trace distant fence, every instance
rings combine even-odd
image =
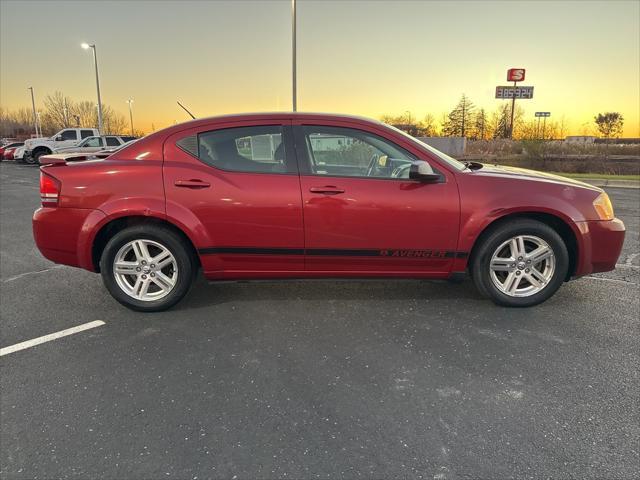
[[[464,137],[416,137],[421,141],[448,155],[455,157],[463,156],[466,151],[467,139]]]

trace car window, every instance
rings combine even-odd
[[[82,146],[85,147],[100,147],[103,145],[102,140],[102,138],[98,137],[91,137],[93,138],[89,138],[84,141]]]
[[[94,135],[94,132],[91,130],[81,130],[81,138],[83,139]]]
[[[410,165],[416,161],[415,157],[400,147],[376,135],[358,129],[315,126],[304,126],[304,133],[311,173],[317,175],[389,178],[408,178]]]
[[[108,137],[110,136],[106,137],[106,142],[107,146],[118,146],[120,145],[120,141],[115,137]]]
[[[77,132],[74,130],[64,130],[58,135],[60,136],[62,141],[73,140],[77,140]]]
[[[283,140],[283,127],[279,126],[257,126],[230,128],[201,133],[196,136],[185,137],[176,143],[179,147],[197,157],[206,164],[224,170],[243,172],[272,173],[287,173],[287,168],[285,154],[285,146]]]

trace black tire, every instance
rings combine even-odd
[[[110,239],[105,247],[100,260],[100,269],[104,285],[113,297],[123,305],[133,310],[145,312],[155,312],[169,309],[177,303],[188,293],[197,272],[197,263],[184,239],[172,230],[161,226],[141,224],[127,228],[117,233]],[[142,240],[150,240],[158,243],[170,251],[175,258],[179,274],[176,282],[171,291],[164,297],[157,300],[145,301],[134,298],[121,289],[116,280],[113,270],[114,259],[121,247],[130,242],[137,239]]]
[[[510,307],[528,307],[542,303],[552,296],[559,288],[565,280],[569,266],[569,257],[566,245],[560,236],[553,228],[539,221],[522,218],[503,223],[489,230],[481,239],[473,258],[470,268],[473,280],[480,293],[488,297],[498,305]],[[503,242],[519,235],[533,235],[545,241],[551,249],[555,258],[555,271],[546,285],[539,292],[523,297],[517,297],[504,294],[492,281],[490,273],[490,262],[493,254]]]
[[[41,156],[46,155],[52,153],[45,150],[36,150],[31,156],[27,157],[24,158],[25,162],[29,164],[38,164]]]

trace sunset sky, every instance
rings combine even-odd
[[[529,119],[536,110],[552,111],[552,121],[564,117],[570,134],[581,134],[597,112],[620,111],[625,119],[624,136],[640,137],[640,1],[485,1],[350,1],[346,2],[298,0],[298,110],[348,113],[374,117],[411,111],[418,119],[431,112],[437,119],[452,109],[464,91],[477,106],[492,111],[502,102],[493,98],[495,86],[506,84],[506,71],[510,66],[527,68],[526,84],[535,86],[534,99],[519,101]],[[75,100],[95,100],[95,83],[91,53],[80,48],[82,41],[97,44],[103,102],[127,114],[126,98],[134,98],[134,123],[145,132],[189,119],[175,103],[179,99],[199,117],[233,112],[291,110],[291,48],[290,1],[68,1],[0,1],[0,106],[11,109],[30,106],[29,86],[34,86],[39,106],[44,96],[58,90]]]

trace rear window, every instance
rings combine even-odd
[[[256,126],[231,128],[205,132],[180,139],[176,144],[180,148],[201,160],[205,164],[224,170],[230,171],[264,173],[287,173],[283,129],[281,125],[269,126]]]
[[[81,130],[81,138],[83,139],[94,135],[94,132],[91,130]],[[75,137],[75,131],[74,133],[74,139]]]
[[[115,137],[106,137],[106,142],[107,146],[118,146],[121,144],[119,140]]]

